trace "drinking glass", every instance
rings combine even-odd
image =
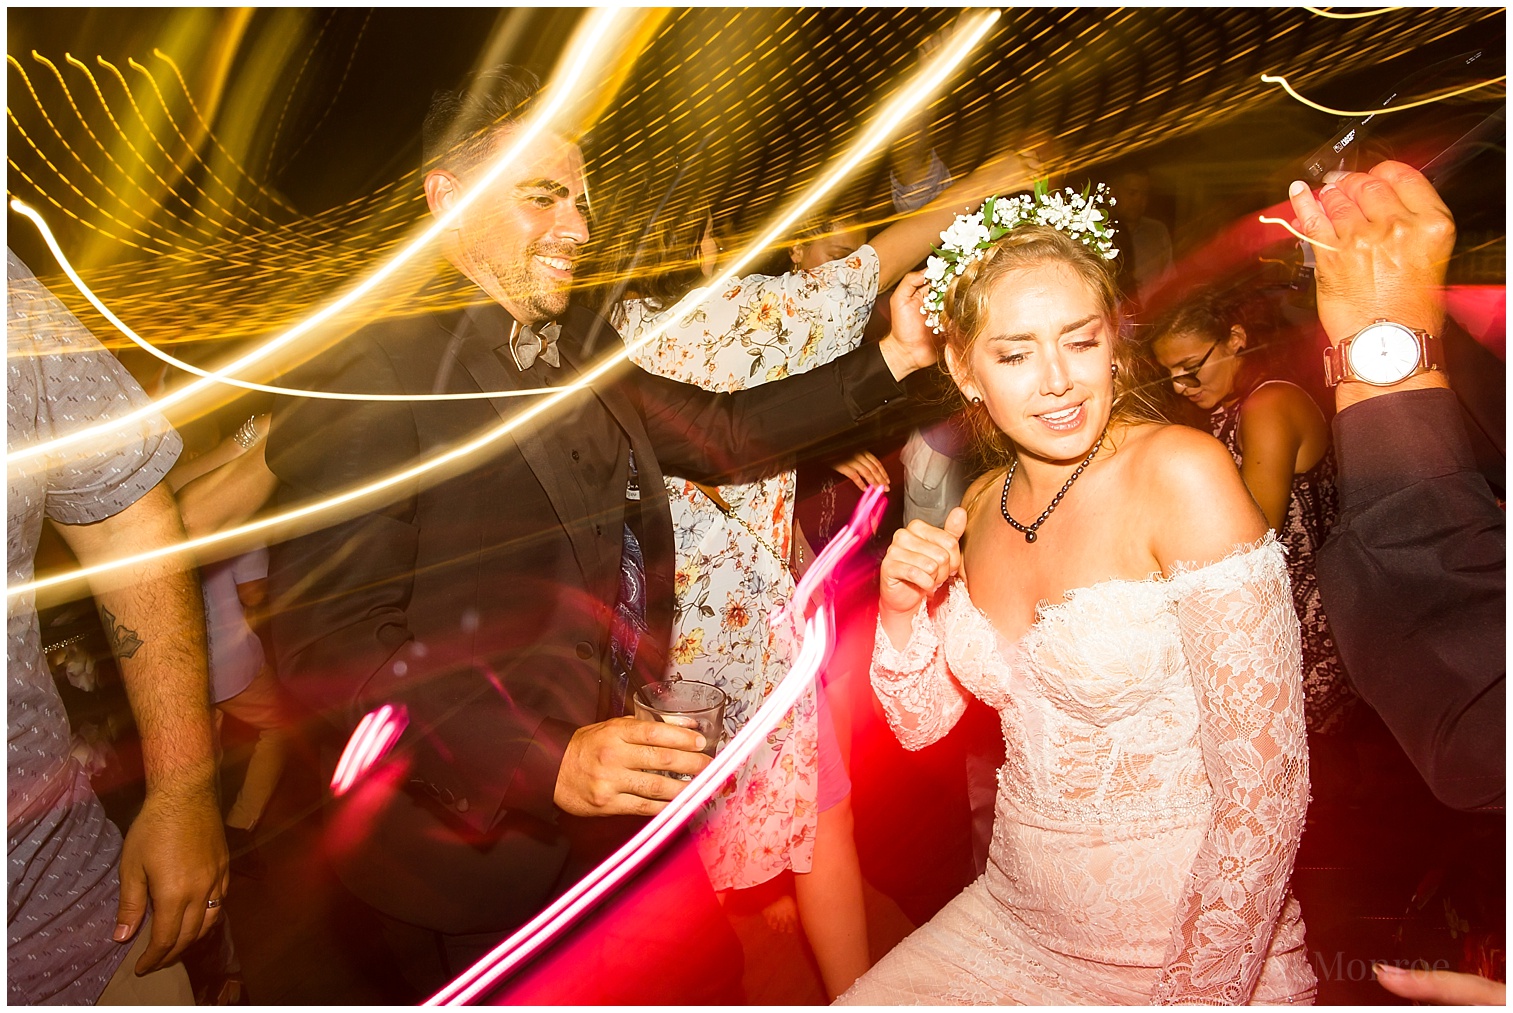
[[[684,722],[669,722],[692,728],[704,736],[706,743],[704,754],[714,757],[723,735],[723,713],[727,697],[718,686],[693,680],[669,680],[649,683],[637,690],[633,697],[634,714],[638,720],[665,721],[668,716],[675,716],[690,719],[691,725]],[[679,780],[691,780],[691,775],[663,771],[650,771]]]

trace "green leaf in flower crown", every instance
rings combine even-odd
[[[1049,178],[1041,178],[1035,180],[1033,184],[1033,192],[1037,203],[1043,202],[1048,193]]]
[[[991,196],[987,198],[982,206],[981,212],[985,223],[991,223],[993,220],[994,209],[997,196]]]

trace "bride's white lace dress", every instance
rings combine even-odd
[[[1043,606],[1021,641],[1010,645],[975,606],[960,579],[952,581],[938,607],[917,612],[906,650],[897,651],[879,629],[871,679],[892,726],[906,748],[920,748],[943,737],[962,715],[969,692],[999,710],[1008,756],[1001,771],[990,861],[985,875],[887,956],[838,1001],[853,1004],[1277,1003],[1311,1001],[1317,983],[1306,959],[1299,907],[1287,887],[1309,797],[1298,634],[1283,552],[1271,536],[1214,564],[1140,581],[1110,580],[1070,593],[1064,603]]]

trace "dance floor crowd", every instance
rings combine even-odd
[[[995,120],[969,147],[927,98],[980,47],[1014,54],[987,11],[913,38],[888,137],[833,134],[790,194],[775,185],[784,140],[732,164],[693,144],[634,184],[636,144],[609,145],[611,83],[663,65],[657,13],[577,13],[549,76],[495,59],[436,90],[411,125],[420,166],[367,205],[392,229],[341,283],[305,296],[293,251],[320,240],[273,226],[217,246],[197,295],[214,315],[223,275],[285,279],[213,326],[246,334],[204,362],[107,305],[194,304],[147,230],[140,275],[99,266],[42,202],[17,189],[8,252],[8,1000],[20,1004],[1013,1004],[1504,1002],[1504,284],[1501,264],[1477,268],[1487,176],[1501,171],[1501,112],[1473,103],[1393,132],[1351,119],[1322,156],[1230,165],[1232,198],[1193,188],[1200,143],[1175,133],[1098,158],[1056,122]],[[221,208],[231,164],[181,131],[159,208]],[[1448,52],[1483,28],[1465,14],[1401,15]],[[858,151],[878,166],[840,190],[823,171]],[[759,216],[718,196],[721,189],[784,202]],[[1482,49],[1435,64],[1490,75]],[[1404,94],[1465,83],[1433,74]]]

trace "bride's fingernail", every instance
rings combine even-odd
[[[1373,971],[1378,978],[1385,977],[1402,977],[1407,975],[1407,971],[1400,967],[1394,965],[1379,963],[1373,964]]]
[[[1300,179],[1292,183],[1289,188],[1289,195],[1293,197],[1299,196],[1309,190],[1308,184]]]

